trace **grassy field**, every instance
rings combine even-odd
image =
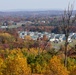
[[[52,46],[56,49],[58,49],[56,50],[60,49],[60,46],[64,46],[65,42],[65,41],[57,43],[52,42]],[[76,44],[76,40],[73,40],[73,42],[70,42],[69,45],[70,47],[74,47]]]
[[[7,27],[9,28],[16,28],[21,26],[21,24],[16,24],[18,25],[11,25]]]

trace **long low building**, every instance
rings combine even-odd
[[[33,40],[37,40],[38,36],[40,38],[42,38],[44,34],[45,35],[48,37],[49,41],[53,42],[57,41],[55,42],[61,42],[65,41],[66,37],[65,38],[65,34],[57,34],[45,32],[44,33],[38,32],[32,32],[22,31],[17,32],[19,33],[19,37],[23,39],[25,39],[23,38],[29,34]],[[68,38],[68,42],[72,42],[73,39],[76,39],[76,33],[70,33]]]

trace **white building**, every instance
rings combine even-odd
[[[19,33],[19,37],[23,39],[24,39],[24,38],[27,34],[27,32],[26,31],[22,31],[20,32]]]
[[[9,27],[7,26],[1,26],[2,29],[7,28]]]

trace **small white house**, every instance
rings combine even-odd
[[[24,38],[27,34],[27,32],[25,31],[21,31],[23,32],[19,32],[19,37],[23,39],[24,39]]]
[[[71,38],[68,38],[68,41],[69,43],[73,41],[72,40]]]
[[[50,41],[53,42],[55,41],[55,38],[51,38]]]
[[[34,36],[34,32],[29,32],[30,36]]]
[[[76,39],[76,32],[72,37],[72,39]]]
[[[53,35],[50,37],[50,41],[53,42],[56,40],[55,35]]]

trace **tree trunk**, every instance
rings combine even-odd
[[[65,45],[65,51],[64,55],[65,53],[64,65],[66,67],[67,67],[67,63],[68,65],[67,60],[67,56],[68,44],[68,36],[69,36],[67,31],[66,29],[65,38],[66,36]]]

